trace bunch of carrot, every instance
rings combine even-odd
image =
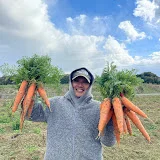
[[[34,104],[35,97],[37,94],[38,93],[40,97],[44,100],[45,104],[49,107],[50,110],[50,103],[48,99],[47,94],[42,84],[43,83],[37,84],[36,81],[32,81],[28,82],[27,80],[23,80],[20,86],[15,98],[12,107],[11,105],[12,110],[12,114],[17,111],[19,105],[21,105],[22,111],[21,109],[20,122],[20,130],[22,131],[23,126],[26,115],[29,119],[30,118]]]
[[[120,97],[115,97],[111,99],[109,98],[105,98],[100,105],[100,118],[98,128],[99,132],[98,137],[99,137],[104,135],[104,131],[106,126],[110,120],[111,118],[112,120],[114,129],[114,133],[116,138],[117,143],[120,144],[120,139],[123,134],[128,132],[131,136],[132,135],[132,131],[131,122],[135,125],[146,139],[149,143],[151,140],[149,134],[148,134],[140,120],[138,116],[138,115],[143,117],[144,118],[148,118],[146,114],[138,107],[131,102],[127,97],[125,97],[123,93],[120,93]]]

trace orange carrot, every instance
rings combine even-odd
[[[120,142],[120,134],[117,122],[116,117],[114,111],[112,115],[112,119],[114,130],[114,134],[116,138],[116,140],[119,146]]]
[[[130,121],[127,116],[125,112],[124,113],[124,117],[126,124],[128,133],[131,135],[132,135],[132,129]]]
[[[30,118],[34,105],[35,101],[35,98],[37,90],[35,89],[34,95],[33,96],[29,107],[27,113],[28,118]]]
[[[12,113],[13,113],[17,110],[20,103],[25,93],[26,88],[28,84],[29,83],[25,80],[23,80],[21,84],[17,94],[14,101],[12,108]]]
[[[121,102],[119,98],[118,97],[114,97],[112,101],[114,112],[116,117],[117,123],[120,133],[120,134],[123,133],[123,111]]]
[[[34,103],[34,99],[32,99],[29,107],[28,110],[27,115],[29,119],[30,117],[33,109]]]
[[[125,117],[123,117],[123,131],[125,134],[129,131],[127,129],[127,125],[126,122]]]
[[[107,125],[108,123],[111,118],[113,113],[113,109],[111,108],[109,111],[106,122]]]
[[[145,118],[147,118],[147,115],[139,108],[135,105],[127,98],[121,93],[120,95],[121,97],[122,104],[129,109],[133,111],[141,116]]]
[[[42,84],[40,84],[37,90],[39,94],[42,98],[47,106],[48,106],[50,110],[51,112],[50,103],[50,102],[47,96],[47,94]]]
[[[146,139],[150,142],[151,141],[150,138],[149,134],[148,134],[140,120],[134,111],[130,110],[129,111],[126,107],[124,110],[124,111],[131,120],[139,130]]]
[[[25,100],[26,98],[24,105],[24,106],[29,107],[30,104],[35,92],[36,87],[36,83],[33,82],[33,84],[32,82],[28,89],[26,96],[26,97]],[[28,108],[27,107],[27,109],[28,109]]]
[[[36,83],[33,82],[33,84],[32,82],[28,89],[27,93],[23,101],[23,105],[21,114],[20,123],[20,129],[22,130],[25,117],[27,112],[30,105],[35,92],[36,87]]]
[[[109,98],[105,98],[101,104],[100,105],[100,117],[98,127],[99,132],[98,137],[101,137],[99,136],[104,135],[104,130],[107,124],[111,117],[111,112],[109,115],[109,113],[111,109],[111,100]]]

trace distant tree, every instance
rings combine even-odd
[[[16,71],[17,67],[14,65],[9,65],[8,63],[4,63],[4,64],[0,66],[0,72],[2,73],[2,77],[0,77],[0,85],[15,84],[13,81],[13,78],[16,73]]]
[[[160,77],[159,77],[155,74],[151,72],[145,72],[141,74],[136,75],[139,77],[143,79],[144,81],[144,83],[151,83],[156,84],[160,84]]]
[[[0,85],[14,84],[14,83],[11,79],[11,77],[2,76],[1,78],[0,76]]]
[[[69,82],[69,74],[66,74],[61,78],[60,83],[63,84],[68,84]]]

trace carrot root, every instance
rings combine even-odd
[[[128,110],[126,107],[124,110],[127,115],[139,130],[149,143],[150,142],[151,142],[149,134],[148,134],[140,120],[136,114],[136,113],[131,110]]]
[[[52,111],[50,106],[50,102],[47,96],[47,94],[42,84],[40,84],[37,90],[40,96],[41,96],[45,103],[48,107],[50,111],[51,113]]]
[[[145,118],[147,118],[147,116],[140,108],[135,105],[127,98],[121,93],[121,100],[123,105],[129,109],[133,111],[139,115]]]
[[[112,101],[114,111],[117,122],[118,127],[121,135],[121,132],[122,134],[124,130],[123,123],[124,123],[123,120],[123,111],[121,102],[119,98],[118,97],[114,97]]]
[[[16,110],[17,110],[20,103],[25,93],[28,83],[26,80],[23,80],[18,91],[13,104],[11,108],[12,108],[12,116]]]
[[[100,105],[100,117],[98,127],[98,132],[99,130],[98,137],[105,135],[104,134],[104,130],[111,117],[111,112],[110,114],[111,106],[111,100],[109,98],[105,98],[107,99],[104,99],[102,103]]]

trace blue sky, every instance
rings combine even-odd
[[[160,76],[160,4],[160,0],[80,0],[16,0],[0,0],[0,65],[7,63],[14,66],[18,60],[24,56],[32,56],[33,54],[48,55],[52,58],[52,64],[61,68],[64,72],[68,73],[77,68],[83,66],[88,68],[95,74],[101,74],[107,61],[115,63],[119,69],[137,69],[137,73],[150,72],[154,73]]]

